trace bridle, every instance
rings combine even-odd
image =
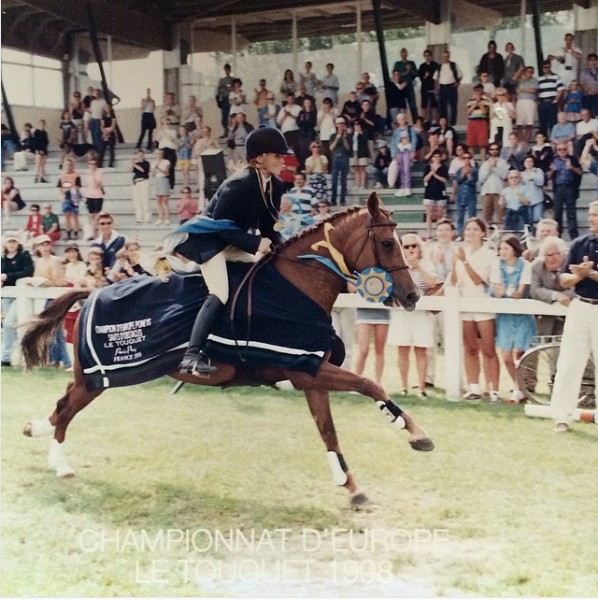
[[[393,267],[384,267],[381,263],[378,251],[378,248],[374,233],[374,227],[392,227],[394,230],[396,227],[394,223],[379,223],[373,222],[373,217],[369,216],[370,221],[366,226],[368,232],[363,244],[358,255],[359,256],[363,251],[368,239],[371,241],[373,254],[375,261],[375,267],[382,269],[389,273],[398,270],[408,269],[408,266],[405,262],[405,264]]]

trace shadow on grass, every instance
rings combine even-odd
[[[30,486],[28,495],[35,497],[41,508],[51,505],[59,506],[64,512],[84,515],[108,526],[147,529],[175,528],[180,529],[202,528],[223,530],[247,528],[259,529],[293,528],[307,527],[321,529],[346,525],[342,514],[317,508],[301,503],[284,505],[224,496],[195,489],[191,486],[160,484],[138,489],[101,480],[53,480],[48,483],[46,470],[34,469],[36,473],[43,475],[45,483]]]

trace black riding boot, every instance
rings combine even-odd
[[[188,348],[179,366],[180,373],[192,373],[209,374],[215,372],[218,368],[211,365],[201,351],[204,344],[216,321],[219,317],[224,306],[216,295],[211,294],[205,300],[196,318],[192,331]]]

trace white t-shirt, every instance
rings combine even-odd
[[[292,106],[283,106],[277,117],[277,122],[280,126],[281,133],[298,130],[297,118],[302,109],[300,105],[294,104]]]
[[[490,281],[490,278],[492,266],[496,260],[496,256],[494,252],[487,247],[483,246],[474,251],[466,246],[465,251],[466,260],[474,270],[487,285]],[[467,271],[466,266],[459,259],[456,264],[457,276],[457,282],[456,286],[461,296],[480,297],[488,296],[486,285],[483,283],[475,285]]]

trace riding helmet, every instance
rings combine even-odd
[[[247,137],[245,145],[246,155],[247,160],[251,159],[266,153],[270,153],[286,155],[292,155],[293,151],[288,147],[285,138],[279,130],[269,127],[260,127],[251,131]]]

